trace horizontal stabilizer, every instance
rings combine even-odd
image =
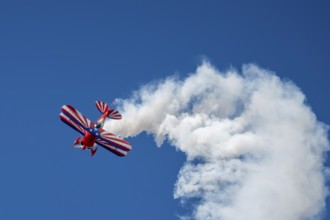
[[[108,117],[112,119],[118,120],[122,119],[122,115],[116,110],[112,109],[114,110],[110,109],[112,110],[109,110],[109,114]]]

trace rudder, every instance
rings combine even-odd
[[[102,113],[104,113],[109,110],[108,104],[101,101],[96,101],[96,106],[98,110]]]

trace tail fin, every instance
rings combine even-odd
[[[109,110],[108,104],[101,101],[96,101],[96,106],[97,108],[102,114]]]
[[[107,117],[113,119],[118,120],[122,119],[122,115],[116,110],[114,109],[110,109],[108,105],[108,104],[105,103],[101,101],[96,101],[96,106],[98,109],[102,114],[108,111],[108,113]]]

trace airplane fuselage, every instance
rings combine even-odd
[[[86,133],[82,139],[80,143],[82,144],[80,145],[87,146],[85,147],[90,148],[94,146],[96,138],[95,136],[88,132],[86,132]]]
[[[100,115],[100,117],[97,121],[99,124],[101,122],[102,123],[101,127],[103,127],[105,120],[109,114],[109,111],[107,111],[103,113],[101,117]]]
[[[91,133],[90,132],[86,132],[80,143],[81,143],[82,146],[86,146],[86,148],[92,148],[95,144],[96,137]],[[103,127],[105,120],[108,114],[108,111],[107,111],[100,117],[94,127],[98,129],[103,128]]]

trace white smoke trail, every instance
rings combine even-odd
[[[144,86],[129,99],[119,101],[124,120],[114,122],[108,121],[106,125],[110,130],[123,136],[134,136],[144,131],[154,135],[158,147],[165,140],[187,155],[187,160],[181,169],[175,186],[174,197],[183,201],[193,198],[197,201],[190,218],[204,220],[213,219],[236,220],[289,220],[316,219],[324,208],[327,191],[324,174],[324,155],[329,147],[326,126],[318,121],[312,111],[305,103],[305,98],[301,91],[291,82],[281,80],[273,73],[253,65],[244,65],[241,75],[234,70],[230,70],[224,73],[217,70],[205,61],[196,71],[184,80],[169,78],[160,82]]]

